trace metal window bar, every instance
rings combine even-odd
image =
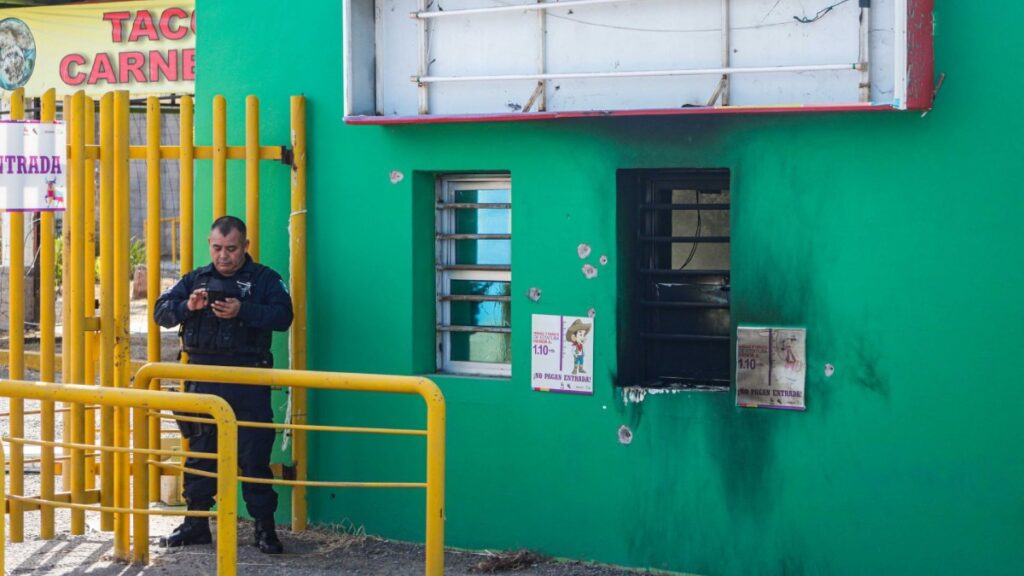
[[[424,10],[410,13],[410,17],[414,19],[427,19],[449,17],[456,17],[477,14],[482,14],[502,12],[518,12],[534,10],[542,11],[554,8],[567,9],[589,5],[619,3],[632,0],[569,0],[562,2],[547,4],[524,4],[495,6],[454,10],[440,10],[431,12]]]
[[[728,388],[729,379],[716,372],[716,367],[696,367],[691,374],[663,374],[661,358],[666,354],[664,347],[687,346],[703,343],[714,347],[727,346],[731,339],[730,335],[688,332],[686,328],[676,331],[658,329],[658,322],[664,323],[665,314],[674,313],[711,314],[729,310],[728,289],[731,271],[723,269],[672,268],[670,247],[675,244],[692,244],[695,250],[702,244],[727,244],[731,242],[730,236],[672,235],[672,216],[674,212],[711,210],[720,212],[730,210],[729,202],[700,203],[700,194],[728,190],[728,177],[711,171],[694,172],[667,179],[648,179],[637,200],[637,293],[634,297],[640,318],[637,334],[641,341],[653,343],[660,342],[660,346],[643,346],[641,350],[642,380],[647,385],[715,389]],[[656,290],[666,282],[675,285],[721,287],[725,301],[702,301],[695,299],[663,300]],[[679,202],[674,200],[672,190],[696,190],[697,202]],[[722,367],[726,372],[730,368],[727,363]]]
[[[488,272],[511,272],[511,265],[485,265],[453,264],[449,265],[441,264],[437,264],[436,267],[438,271],[465,271]]]

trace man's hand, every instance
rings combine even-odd
[[[207,291],[201,287],[191,293],[187,302],[187,307],[189,311],[196,311],[201,310],[207,306]]]
[[[239,313],[241,306],[241,302],[235,298],[227,298],[223,300],[215,301],[212,305],[212,309],[216,317],[222,319],[230,319],[236,317]]]

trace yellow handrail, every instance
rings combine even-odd
[[[174,363],[151,363],[143,366],[135,376],[135,386],[140,389],[156,388],[160,379],[174,379],[207,382],[219,382],[268,386],[287,386],[297,389],[340,390],[417,395],[423,399],[427,408],[426,449],[426,576],[441,576],[443,572],[444,527],[445,433],[446,409],[443,394],[437,385],[428,378],[293,370],[273,370],[224,366],[190,365]],[[351,487],[403,488],[424,487],[424,484],[402,483],[314,483],[300,477],[297,481],[276,480],[259,482],[293,486],[310,486],[325,485]],[[145,428],[140,422],[136,422],[136,428]],[[245,482],[256,481],[246,477]]]
[[[237,420],[229,404],[221,398],[211,395],[126,388],[119,388],[6,380],[0,380],[0,395],[19,400],[31,399],[52,402],[68,402],[79,405],[90,404],[134,409],[136,425],[134,431],[134,447],[149,446],[149,431],[146,424],[148,410],[154,409],[208,414],[216,423],[219,449],[215,456],[218,464],[217,551],[217,569],[220,576],[235,576],[237,553]],[[145,488],[148,484],[150,450],[136,451],[132,466],[133,483],[140,488],[134,491],[134,501],[131,507],[116,503],[112,506],[102,502],[98,506],[85,503],[85,498],[72,492],[70,502],[12,494],[9,499],[13,502],[38,504],[42,507],[66,507],[83,515],[87,511],[116,514],[120,519],[130,513],[134,521],[134,548],[131,559],[140,563],[148,562],[149,516],[166,512],[150,510]],[[102,452],[123,453],[126,448],[100,445],[93,448]],[[8,438],[12,446],[30,443],[43,445],[44,441]],[[68,447],[80,451],[81,442],[68,445],[46,442],[51,445]],[[199,512],[182,513],[175,510],[174,515],[205,516],[210,514]],[[115,522],[115,540],[122,522]],[[0,560],[3,553],[4,541],[0,537]]]

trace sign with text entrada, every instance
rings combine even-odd
[[[65,209],[66,176],[66,138],[65,125],[33,122],[0,122],[0,211],[60,211]]]
[[[36,97],[53,87],[60,96],[81,90],[93,95],[123,89],[138,95],[145,95],[194,92],[196,23],[194,1],[133,1],[0,10],[0,91],[10,91],[24,86],[26,96]]]

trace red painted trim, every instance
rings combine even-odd
[[[907,38],[908,44],[907,109],[925,110],[931,108],[934,94],[934,37],[933,22],[934,0],[908,0],[908,25]]]
[[[895,110],[891,105],[865,104],[849,104],[847,105],[810,105],[780,106],[694,107],[674,109],[612,110],[522,113],[472,114],[438,115],[373,116],[357,115],[344,117],[345,123],[355,125],[384,125],[522,121],[547,120],[573,118],[705,115],[787,114],[798,113],[886,111]]]

